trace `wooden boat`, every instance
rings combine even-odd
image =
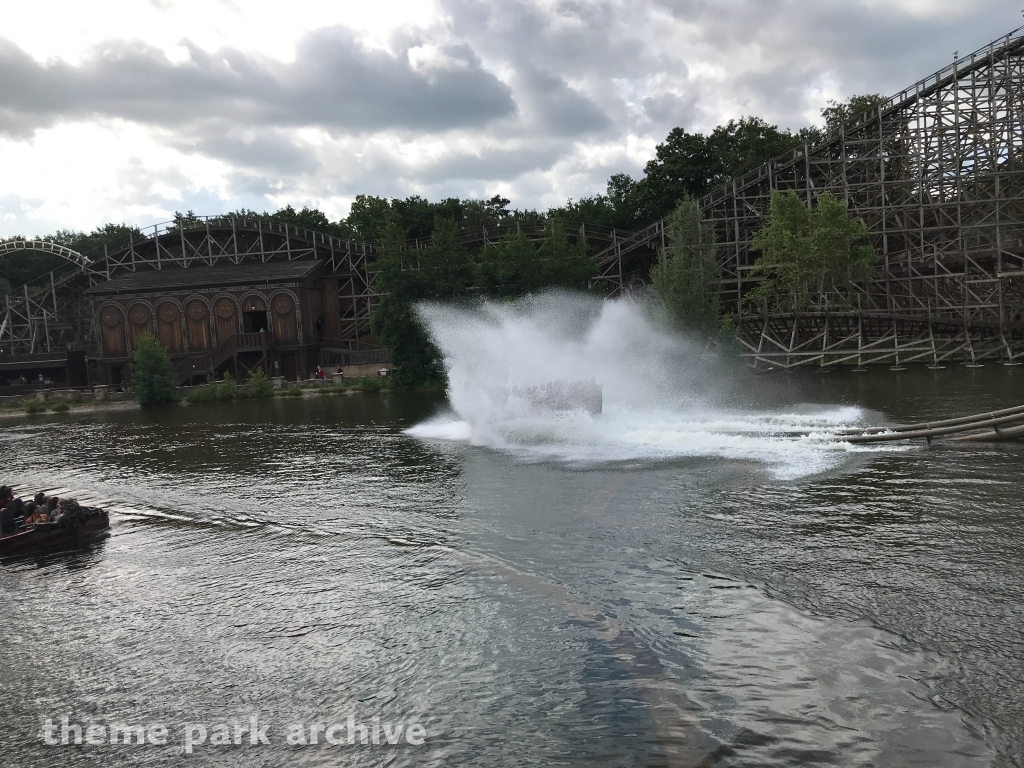
[[[603,409],[603,387],[594,379],[580,381],[555,381],[532,387],[514,387],[506,392],[506,399],[515,399],[536,411],[558,412],[563,411],[583,411],[593,416],[600,415]]]
[[[92,538],[109,529],[109,517],[107,511],[97,508],[83,508],[81,516],[71,520],[64,520],[54,523],[39,523],[8,536],[0,537],[0,557],[16,555],[41,550],[77,544]]]

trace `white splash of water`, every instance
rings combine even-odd
[[[758,411],[736,406],[735,401],[750,401],[733,387],[738,374],[703,347],[657,326],[637,303],[628,300],[602,301],[556,292],[512,303],[486,303],[470,309],[427,304],[419,312],[442,355],[449,377],[448,395],[453,412],[410,428],[406,433],[424,439],[460,441],[513,453],[527,459],[564,461],[582,465],[624,461],[657,461],[693,457],[751,460],[765,464],[777,478],[792,478],[835,468],[854,447],[829,438],[829,432],[858,424],[864,413],[853,407],[802,407]],[[581,411],[557,412],[510,410],[506,393],[510,387],[529,387],[559,380],[572,381],[594,378],[603,386],[604,410],[596,417]]]

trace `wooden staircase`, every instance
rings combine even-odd
[[[233,373],[237,378],[261,366],[268,373],[268,352],[273,346],[273,335],[268,332],[251,332],[249,333],[236,333],[208,352],[197,352],[186,356],[174,364],[174,374],[179,385],[189,381],[197,374],[213,375],[215,371],[234,357],[235,364]]]

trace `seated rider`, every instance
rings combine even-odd
[[[0,536],[10,536],[13,532],[17,530],[16,510],[13,504],[6,504],[0,511]]]
[[[25,518],[24,525],[29,526],[38,523],[42,523],[49,522],[49,517],[46,513],[43,508],[39,507],[35,502],[30,502],[25,508]]]

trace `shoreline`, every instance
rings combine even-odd
[[[117,401],[73,403],[63,400],[52,401],[39,410],[30,411],[21,406],[9,407],[0,409],[0,419],[25,418],[35,416],[49,416],[117,411],[141,410],[143,406],[135,399]],[[298,394],[281,394],[279,390],[269,397],[223,399],[204,402],[188,402],[183,396],[173,402],[150,408],[155,411],[163,408],[190,407],[239,402],[258,402],[278,399],[283,400],[339,396],[350,396],[358,394],[377,394],[398,391],[390,388],[384,388],[377,390],[365,390],[354,387],[341,391],[334,390],[324,391],[323,387],[303,387]],[[51,406],[59,402],[69,402],[67,410],[53,410]],[[443,388],[424,388],[410,391],[423,392],[444,392]]]
[[[101,403],[92,403],[70,404],[67,410],[53,410],[48,407],[31,412],[22,407],[3,408],[0,412],[0,418],[23,418],[32,416],[59,415],[124,410],[139,410],[141,407],[137,400],[129,400],[113,401]]]

